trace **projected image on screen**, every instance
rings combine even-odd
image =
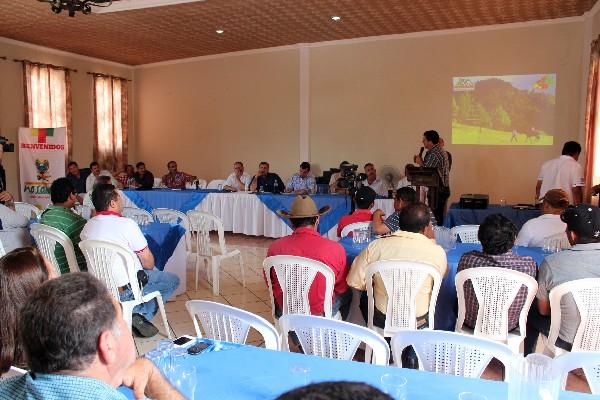
[[[554,133],[556,74],[532,74],[528,75],[453,77],[452,119],[452,144],[519,145],[552,145]]]

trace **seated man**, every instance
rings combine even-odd
[[[90,170],[91,172],[86,179],[86,193],[92,190],[94,186],[98,177],[103,176],[108,176],[111,180],[111,184],[117,186],[118,184],[117,180],[113,177],[110,171],[106,170],[101,170],[100,166],[98,162],[94,161],[95,162],[90,163]]]
[[[140,161],[136,165],[137,171],[133,174],[134,182],[134,187],[140,190],[152,190],[154,183],[154,176],[150,171],[146,170],[145,163]]]
[[[402,208],[400,215],[400,230],[396,230],[389,236],[372,241],[354,260],[347,278],[348,285],[363,292],[361,297],[360,308],[365,321],[368,321],[368,301],[366,293],[366,270],[371,263],[382,260],[397,260],[422,262],[432,265],[438,269],[442,276],[446,275],[447,267],[446,252],[432,240],[433,234],[429,209],[424,203],[412,203]],[[373,278],[375,307],[373,321],[375,326],[383,328],[385,323],[388,295],[380,275],[376,274]],[[416,313],[417,319],[417,326],[421,328],[427,325],[428,310],[433,282],[429,279],[419,290],[416,301],[417,305]]]
[[[53,204],[48,206],[41,216],[40,223],[56,228],[66,234],[72,242],[78,266],[80,271],[86,271],[87,269],[85,258],[81,250],[78,245],[80,241],[80,234],[87,221],[72,210],[77,200],[76,196],[75,189],[71,183],[67,178],[58,178],[51,185],[50,190],[51,200]],[[62,246],[57,245],[55,249],[55,256],[62,274],[70,272],[65,252]]]
[[[534,352],[539,332],[548,337],[550,325],[550,307],[549,294],[554,288],[563,283],[584,278],[600,278],[600,209],[596,206],[581,204],[575,207],[566,209],[560,217],[567,225],[567,236],[572,246],[570,250],[564,251],[547,256],[540,267],[538,273],[538,284],[537,301],[533,302],[527,321],[527,332],[524,344],[524,355]],[[570,352],[580,320],[576,305],[571,295],[566,295],[561,302],[562,313],[560,331],[555,345]]]
[[[363,186],[367,186],[371,188],[375,191],[377,195],[387,197],[387,187],[383,181],[377,177],[377,173],[375,168],[372,163],[368,163],[364,165],[364,171],[367,176],[367,179],[361,182]]]
[[[75,188],[75,190],[78,195],[81,194],[86,193],[86,181],[91,172],[89,168],[79,169],[78,165],[75,161],[70,161],[67,168],[68,172],[66,176]],[[78,198],[81,203],[82,197]]]
[[[242,162],[238,161],[233,164],[234,171],[230,174],[224,183],[224,189],[235,192],[236,191],[245,191],[249,189],[252,177],[244,172],[244,166]]]
[[[346,264],[346,254],[344,248],[338,243],[321,236],[317,230],[320,216],[329,211],[329,206],[325,206],[321,210],[317,210],[316,205],[309,196],[298,196],[292,203],[290,212],[281,211],[277,213],[283,216],[289,218],[294,230],[292,234],[274,241],[268,249],[267,256],[286,255],[298,256],[312,259],[323,263],[330,267],[335,277],[334,288],[333,315],[340,311],[344,319],[348,316],[352,293],[346,282],[347,269]],[[318,274],[309,291],[310,310],[313,315],[323,315],[325,278]],[[275,314],[281,315],[283,296],[282,290],[273,271],[272,273],[273,292],[277,309]]]
[[[415,190],[409,187],[403,187],[396,191],[394,202],[394,207],[395,211],[385,220],[383,218],[385,215],[381,209],[377,209],[373,214],[373,221],[372,230],[375,235],[383,235],[397,231],[399,229],[399,218],[401,210],[406,206],[415,202],[416,196]]]
[[[116,177],[117,180],[123,188],[128,188],[134,181],[134,175],[135,171],[133,165],[127,163],[124,167],[123,171],[119,172]]]
[[[286,193],[303,194],[312,194],[316,193],[316,181],[314,176],[310,172],[311,167],[309,162],[302,162],[300,165],[300,170],[296,173],[291,176],[288,181],[285,190]]]
[[[467,269],[481,267],[493,267],[506,268],[527,274],[535,278],[537,270],[537,265],[531,256],[521,256],[514,254],[511,250],[514,244],[516,233],[516,227],[509,219],[500,214],[492,214],[487,217],[479,227],[478,238],[483,248],[483,252],[475,250],[463,254],[459,262],[457,272]],[[464,325],[474,329],[477,320],[478,304],[471,282],[466,282],[464,292],[466,312]],[[519,316],[527,297],[527,289],[522,286],[508,311],[508,331],[516,330],[519,320]]]
[[[23,337],[23,345],[30,372],[24,375],[8,379],[0,383],[0,400],[33,399],[87,400],[94,399],[124,399],[128,398],[115,388],[121,384],[133,388],[136,398],[171,399],[179,400],[184,398],[169,383],[152,362],[144,358],[135,359],[135,346],[119,305],[107,290],[105,285],[89,273],[72,273],[46,282],[29,297],[22,310],[19,329]]]
[[[366,185],[358,189],[354,197],[354,201],[357,209],[350,215],[343,216],[338,223],[337,236],[341,238],[341,233],[344,227],[353,223],[360,222],[370,222],[373,216],[371,209],[374,205],[376,194],[374,190]]]
[[[261,192],[266,192],[279,193],[284,190],[284,185],[282,180],[277,174],[268,172],[270,167],[268,162],[263,161],[259,165],[259,169],[257,173],[252,177],[250,184],[250,190],[254,192],[258,191]]]
[[[29,219],[15,211],[13,196],[10,192],[3,190],[0,194],[0,207],[0,240],[5,252],[9,252],[17,248],[31,246],[31,237],[28,229]]]
[[[89,190],[83,197],[82,205],[90,207],[91,211],[90,213],[91,217],[96,216],[96,211],[91,197],[93,190]],[[101,176],[96,180],[96,184],[111,184],[111,179],[107,176]],[[125,198],[123,192],[119,189],[115,189],[124,200]]]
[[[515,244],[520,246],[539,247],[543,247],[545,238],[558,235],[564,236],[564,241],[567,241],[565,232],[566,228],[566,224],[561,221],[560,215],[569,205],[569,200],[568,195],[563,189],[552,189],[547,191],[543,198],[542,209],[542,215],[526,222],[522,227],[517,237]]]
[[[177,170],[177,163],[174,161],[169,161],[167,165],[169,172],[162,177],[162,184],[166,187],[172,189],[185,189],[188,182],[192,182],[197,179],[197,177]]]
[[[159,291],[164,302],[168,301],[179,285],[179,278],[174,274],[154,269],[154,258],[148,246],[146,239],[137,224],[131,219],[121,216],[123,199],[112,184],[98,184],[94,189],[91,196],[97,215],[89,220],[80,234],[82,240],[94,239],[114,242],[132,250],[137,256],[135,262],[139,277],[140,271],[144,271],[148,281],[143,288],[144,293]],[[158,329],[150,322],[158,310],[156,298],[148,302],[135,306],[132,321],[132,329],[139,337],[150,337],[158,333]],[[114,261],[112,272],[116,285],[120,287],[120,296],[122,302],[133,299],[129,281],[125,268],[120,258]]]

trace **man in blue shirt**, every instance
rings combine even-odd
[[[292,175],[288,181],[285,191],[287,193],[291,193],[303,195],[316,193],[316,181],[314,176],[310,172],[311,167],[309,162],[301,162],[299,172]]]
[[[123,400],[127,398],[117,390],[117,386],[123,385],[133,388],[136,398],[149,397],[155,399],[184,399],[181,395],[169,384],[154,365],[145,358],[135,359],[134,345],[129,328],[123,318],[121,307],[111,295],[104,284],[88,273],[70,273],[46,282],[32,294],[22,310],[19,328],[23,338],[24,348],[30,372],[24,375],[0,382],[0,400],[34,399],[55,400],[85,400],[96,399]]]

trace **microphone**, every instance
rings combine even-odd
[[[425,147],[422,147],[420,148],[419,157],[423,158],[422,157],[423,153],[425,149],[423,148]]]

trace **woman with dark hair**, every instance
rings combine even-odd
[[[24,367],[26,363],[18,330],[20,312],[28,297],[31,294],[47,280],[56,277],[54,270],[47,260],[40,254],[36,248],[26,247],[16,249],[8,253],[0,259],[0,375],[6,373],[11,366]]]

